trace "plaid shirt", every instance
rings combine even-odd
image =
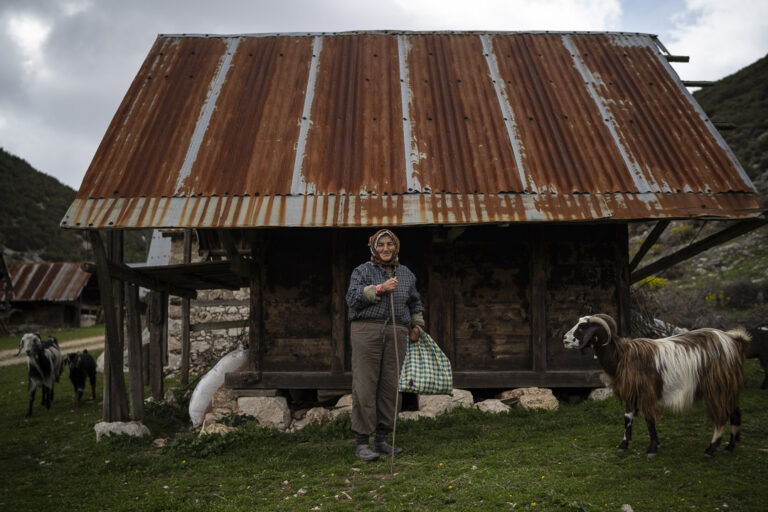
[[[366,262],[353,270],[349,287],[346,296],[350,321],[367,319],[382,320],[387,320],[391,318],[391,306],[389,298],[386,293],[381,295],[375,303],[369,302],[365,296],[363,291],[366,286],[381,284],[391,277],[397,277],[398,285],[394,292],[394,300],[396,323],[411,326],[411,314],[425,311],[415,285],[416,277],[405,265],[395,266],[393,275],[388,274],[383,268],[370,262]]]

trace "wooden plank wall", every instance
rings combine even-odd
[[[263,371],[330,371],[333,351],[331,342],[332,324],[331,311],[332,273],[331,257],[333,239],[331,230],[274,230],[266,233],[266,273],[263,291],[263,314],[264,328]]]
[[[532,348],[529,310],[530,304],[527,294],[530,282],[529,269],[530,250],[529,243],[529,230],[521,225],[507,228],[486,227],[467,229],[453,244],[453,263],[455,277],[453,281],[454,311],[454,328],[456,355],[453,366],[456,371],[517,369],[532,370]]]
[[[591,357],[587,358],[579,351],[567,351],[562,348],[562,336],[580,317],[588,314],[603,313],[610,315],[620,322],[617,305],[620,298],[619,282],[622,267],[628,267],[628,255],[626,251],[626,241],[622,242],[618,237],[626,235],[626,225],[585,225],[581,226],[550,226],[543,228],[547,249],[546,316],[546,358],[548,371],[598,367]]]
[[[417,275],[417,285],[425,307],[428,330],[448,354],[456,371],[534,371],[595,370],[598,363],[576,351],[562,349],[562,334],[584,313],[607,312],[623,324],[628,316],[627,257],[625,225],[582,225],[556,226],[543,224],[454,228],[421,227],[396,229],[402,245],[400,259]],[[266,231],[264,240],[266,269],[263,287],[263,372],[350,372],[350,350],[345,301],[333,295],[346,291],[353,268],[369,259],[367,240],[374,230],[291,229]],[[624,316],[618,314],[620,302]]]

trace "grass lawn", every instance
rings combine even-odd
[[[72,386],[62,377],[51,411],[40,409],[38,393],[33,418],[24,418],[27,402],[24,364],[0,368],[0,427],[3,443],[0,459],[0,510],[156,511],[217,510],[511,510],[619,511],[627,503],[636,511],[660,510],[755,511],[768,509],[768,392],[758,389],[763,377],[755,360],[749,360],[747,390],[743,402],[743,441],[732,457],[719,452],[713,460],[701,457],[712,435],[701,404],[685,415],[665,415],[658,427],[662,446],[656,460],[646,460],[647,433],[641,420],[635,428],[635,442],[627,453],[620,454],[614,449],[622,437],[622,407],[614,400],[565,405],[553,412],[513,411],[495,416],[472,410],[459,410],[433,420],[399,421],[397,440],[407,450],[396,462],[391,475],[389,459],[366,463],[356,460],[348,418],[290,435],[261,429],[250,422],[228,436],[180,434],[165,448],[152,447],[152,439],[136,440],[123,437],[96,443],[92,428],[101,418],[101,404],[89,401],[75,410]],[[161,437],[166,409],[156,406],[147,422],[156,437]]]

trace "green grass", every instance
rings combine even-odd
[[[100,405],[89,401],[79,409],[73,408],[73,391],[68,382],[61,381],[51,411],[42,410],[36,402],[34,416],[25,420],[25,372],[23,364],[0,369],[0,425],[4,442],[0,458],[0,509],[5,510],[144,510],[483,510],[619,510],[625,502],[637,510],[706,510],[749,511],[764,510],[768,501],[768,392],[757,389],[763,376],[754,360],[749,360],[747,389],[743,401],[744,439],[733,457],[720,453],[712,460],[700,456],[712,436],[701,405],[683,415],[665,415],[659,425],[661,448],[656,460],[646,460],[647,433],[641,421],[635,428],[635,442],[627,453],[619,454],[614,450],[622,435],[622,407],[614,400],[567,405],[554,412],[528,412],[516,409],[503,415],[487,415],[474,410],[459,410],[433,420],[400,421],[396,440],[407,452],[396,460],[392,475],[388,459],[366,464],[356,459],[348,418],[292,434],[263,430],[250,423],[228,436],[181,434],[165,448],[153,448],[151,441],[117,438],[96,444],[92,426],[101,419]],[[146,422],[156,429],[163,423],[152,417]]]
[[[90,327],[63,329],[49,329],[38,332],[44,341],[49,335],[56,337],[59,343],[78,339],[104,335],[104,325],[101,324]],[[22,334],[14,334],[12,335],[0,337],[0,350],[11,349],[18,349]]]

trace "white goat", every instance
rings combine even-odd
[[[23,349],[27,355],[28,369],[28,380],[29,406],[26,416],[31,417],[36,388],[42,387],[42,405],[50,409],[54,394],[54,383],[59,381],[64,362],[56,338],[49,338],[46,342],[42,342],[38,334],[34,333],[27,333],[22,336],[17,356]]]

